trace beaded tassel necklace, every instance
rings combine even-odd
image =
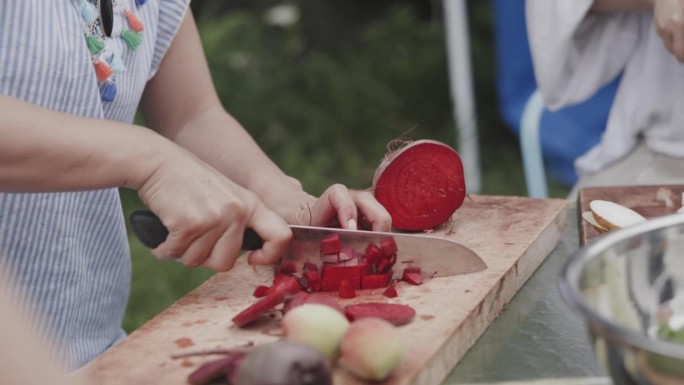
[[[112,38],[122,38],[129,50],[135,51],[142,41],[143,24],[133,11],[118,4],[116,0],[80,0],[80,12],[84,27],[85,40],[89,51],[96,75],[100,92],[101,100],[105,102],[111,102],[115,99],[117,92],[116,79],[117,75],[126,71],[126,67],[123,61],[118,46]],[[148,0],[135,0],[138,7],[144,5]]]

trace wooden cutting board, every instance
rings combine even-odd
[[[470,196],[453,217],[452,223],[437,231],[435,235],[450,238],[465,244],[480,255],[489,267],[485,270],[467,275],[433,278],[419,287],[401,283],[397,287],[399,297],[391,300],[382,296],[379,290],[359,291],[356,299],[339,301],[343,304],[354,302],[378,301],[408,304],[416,309],[418,315],[412,323],[400,328],[409,348],[405,358],[395,374],[384,383],[393,385],[406,384],[433,385],[440,384],[452,369],[555,246],[561,237],[565,225],[567,201],[556,199],[535,199],[515,197]],[[279,339],[277,319],[267,317],[261,322],[246,329],[235,328],[230,320],[235,314],[255,301],[251,294],[256,285],[271,283],[272,269],[254,269],[240,261],[232,271],[216,275],[130,335],[126,340],[111,349],[81,371],[87,382],[104,385],[185,384],[187,376],[201,364],[217,356],[203,356],[172,360],[172,354],[232,347],[250,342],[259,344]],[[335,369],[334,380],[335,385],[363,384],[341,369]]]
[[[590,202],[593,200],[607,200],[624,206],[636,211],[648,219],[675,213],[678,209],[682,207],[682,194],[684,191],[684,185],[650,185],[646,186],[622,186],[600,187],[589,187],[580,189],[578,196],[578,219],[580,239],[580,244],[583,245],[589,241],[601,235],[596,229],[581,217],[582,213],[590,210]],[[666,189],[671,191],[671,195],[673,206],[668,208],[663,201],[656,199],[658,190]]]

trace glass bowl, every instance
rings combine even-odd
[[[572,308],[581,314],[588,324],[594,349],[598,360],[617,384],[684,384],[684,214],[676,214],[650,220],[641,224],[608,233],[588,244],[573,255],[563,270],[560,281],[560,289],[563,296]],[[675,333],[679,326],[683,326],[681,332]]]

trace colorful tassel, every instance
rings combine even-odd
[[[105,43],[100,39],[99,39],[93,35],[88,35],[87,34],[86,39],[87,46],[92,55],[102,52],[105,47]]]
[[[129,49],[134,50],[141,44],[142,38],[140,34],[136,32],[130,30],[126,28],[123,28],[120,35],[126,43]]]
[[[143,5],[148,1],[146,0],[136,0],[136,2],[138,5],[139,6]]]
[[[139,32],[143,31],[144,28],[142,23],[137,16],[131,12],[131,11],[127,9],[123,11],[128,21],[131,30],[135,32]]]
[[[82,19],[88,24],[94,23],[97,19],[99,14],[97,8],[87,0],[81,0],[80,7],[80,11]]]
[[[117,92],[117,87],[115,82],[111,81],[107,81],[100,85],[100,90],[101,100],[107,102],[111,102],[115,99]]]
[[[113,71],[106,62],[97,58],[93,58],[93,63],[98,81],[102,82],[106,80],[113,75]]]
[[[126,67],[123,61],[119,55],[115,53],[111,57],[109,61],[109,64],[114,73],[121,73],[126,71]]]

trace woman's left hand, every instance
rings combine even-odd
[[[328,227],[339,227],[349,229],[361,228],[376,231],[391,231],[391,218],[389,213],[375,198],[372,193],[368,191],[352,190],[341,184],[334,184],[326,189],[318,198],[308,194],[301,189],[288,186],[281,188],[273,188],[272,198],[261,196],[265,203],[282,216],[290,224],[306,225]]]

